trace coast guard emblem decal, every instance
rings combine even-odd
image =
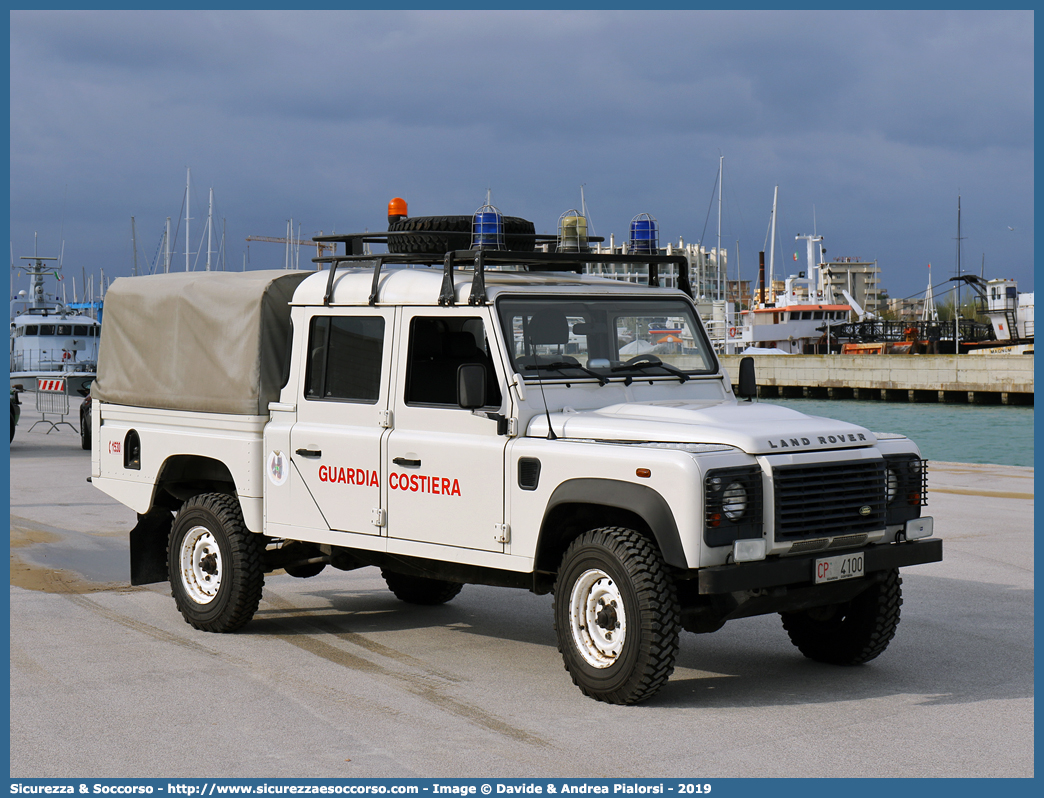
[[[268,477],[275,486],[281,486],[287,481],[288,475],[288,461],[285,455],[278,450],[274,450],[270,454],[267,461],[267,469]]]

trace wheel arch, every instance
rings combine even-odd
[[[605,526],[618,526],[630,528],[650,538],[658,547],[666,563],[673,567],[688,568],[674,514],[663,496],[650,487],[625,481],[599,478],[577,478],[564,481],[553,491],[545,509],[538,538],[536,564],[537,570],[550,573],[555,572],[563,554],[572,540],[590,529]]]
[[[224,463],[216,459],[200,455],[179,454],[168,457],[158,470],[148,512],[138,515],[138,522],[130,533],[131,585],[142,585],[167,581],[167,541],[174,515],[183,503],[194,496],[205,493],[219,493],[236,496],[236,486],[230,470]]]
[[[182,503],[192,497],[201,493],[224,493],[236,496],[237,491],[234,477],[226,464],[218,459],[196,454],[180,454],[169,456],[160,467],[157,473],[152,504],[166,506],[175,509]]]

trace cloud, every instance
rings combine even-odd
[[[149,249],[168,215],[177,220],[187,167],[193,167],[193,231],[201,231],[207,187],[213,187],[235,261],[243,260],[246,235],[282,235],[291,216],[308,232],[381,227],[388,198],[406,195],[415,214],[468,213],[482,203],[487,187],[506,213],[533,218],[540,230],[553,228],[561,211],[578,204],[583,183],[597,232],[624,234],[630,217],[648,211],[660,220],[664,239],[706,237],[720,152],[726,156],[724,241],[751,264],[763,243],[773,187],[778,184],[789,237],[816,223],[835,249],[878,258],[894,296],[924,289],[903,264],[952,261],[957,191],[968,207],[969,247],[988,252],[1032,287],[1033,12],[395,11],[194,12],[18,11],[11,14],[11,160],[12,238],[17,248],[29,247],[33,228],[60,225],[88,268],[130,269],[129,217],[134,215]],[[250,258],[282,261],[280,247],[251,247]],[[993,238],[1011,224],[1021,234]]]

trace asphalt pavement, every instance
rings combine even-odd
[[[1028,468],[932,463],[927,511],[944,543],[944,562],[905,569],[902,621],[888,651],[864,667],[840,668],[809,662],[790,643],[776,615],[739,620],[710,635],[683,634],[675,675],[654,699],[635,707],[609,706],[583,697],[564,671],[552,628],[551,596],[469,585],[449,604],[432,608],[407,605],[394,599],[375,568],[346,573],[330,569],[309,580],[269,574],[260,610],[247,628],[227,636],[195,631],[180,618],[166,585],[129,587],[127,539],[135,514],[88,484],[89,456],[72,430],[27,432],[35,414],[26,412],[11,446],[10,761],[12,777],[1028,777],[1033,775],[1033,470]]]

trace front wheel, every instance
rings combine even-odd
[[[214,632],[232,632],[251,620],[259,605],[264,583],[264,538],[246,529],[238,499],[225,494],[201,494],[190,499],[181,507],[171,527],[168,549],[169,579],[176,604],[186,621],[197,629]]]
[[[573,541],[563,557],[555,587],[553,614],[558,643],[567,670],[584,695],[612,704],[633,704],[651,697],[669,680],[678,651],[680,612],[677,595],[659,551],[648,539],[631,529],[603,528],[589,531]]]
[[[901,595],[901,580],[898,569],[891,569],[882,573],[881,579],[848,602],[791,613],[781,613],[782,623],[791,640],[804,656],[819,662],[840,665],[858,665],[874,659],[886,649],[894,635],[900,619]]]

